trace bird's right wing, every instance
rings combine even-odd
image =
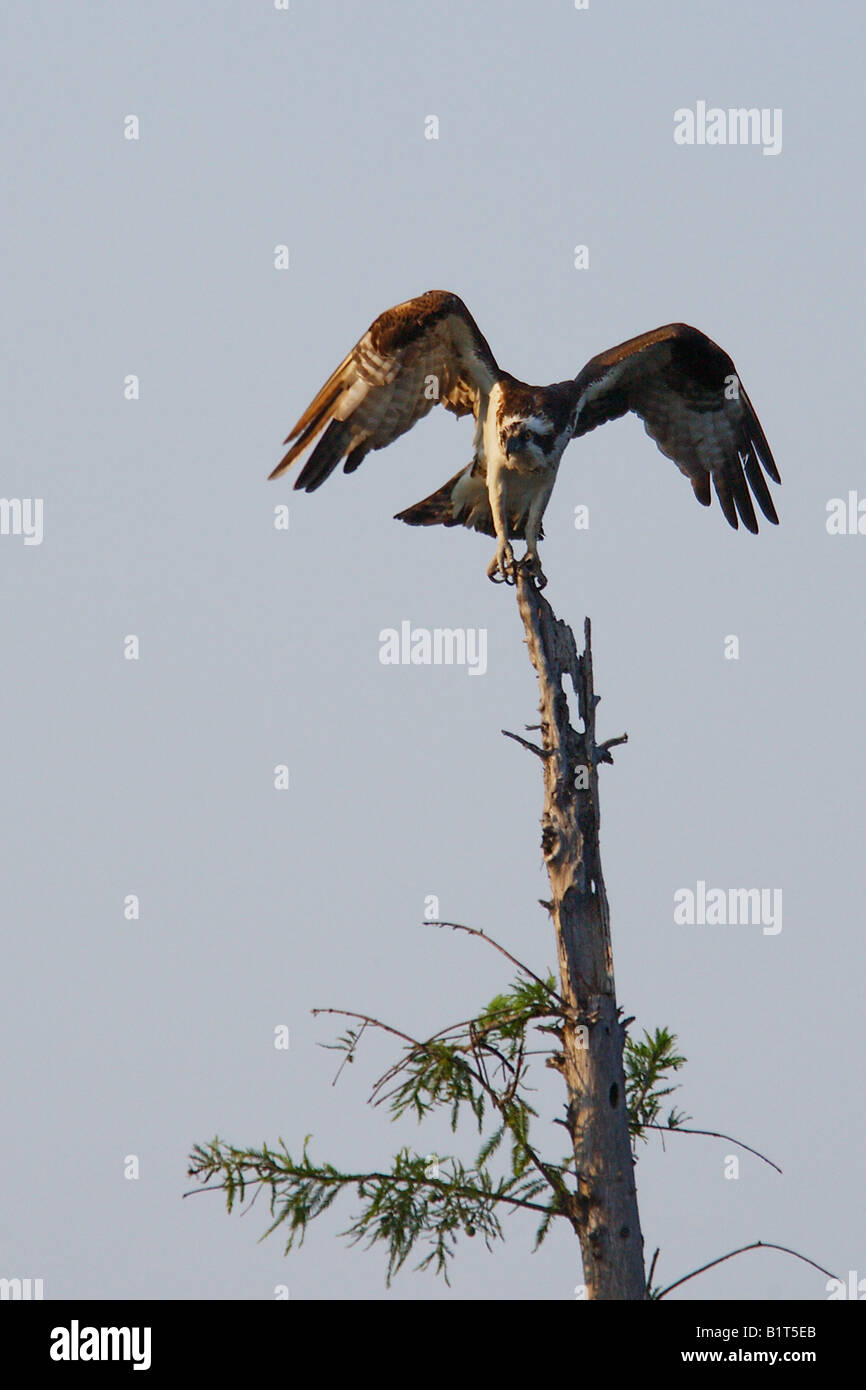
[[[500,373],[492,352],[461,298],[447,291],[431,291],[391,308],[379,316],[325,384],[284,441],[292,446],[269,477],[278,478],[318,437],[318,443],[297,478],[295,488],[314,492],[345,457],[344,472],[354,472],[369,451],[383,448],[407,431],[439,402],[458,416],[472,412],[479,421],[482,406]]]

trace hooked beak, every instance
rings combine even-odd
[[[517,436],[510,436],[506,442],[505,451],[506,457],[511,457],[513,454],[522,452],[523,442],[521,438]]]

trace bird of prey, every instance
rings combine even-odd
[[[736,529],[740,520],[751,533],[758,530],[752,496],[769,522],[779,522],[764,474],[778,484],[781,480],[763,431],[730,357],[699,330],[681,323],[669,324],[635,337],[592,358],[574,379],[543,386],[529,386],[499,367],[489,346],[463,301],[453,293],[434,289],[387,310],[378,317],[324,385],[284,442],[292,445],[270,476],[276,479],[317,440],[295,483],[295,488],[315,492],[343,459],[345,473],[354,472],[369,452],[386,447],[440,403],[457,416],[474,414],[473,459],[433,494],[396,515],[410,525],[463,525],[496,537],[498,547],[486,573],[495,581],[514,582],[516,572],[511,540],[526,539],[525,565],[540,587],[545,583],[538,554],[543,518],[566,444],[601,424],[633,411],[659,448],[688,477],[700,504],[711,505],[711,481],[725,518]]]

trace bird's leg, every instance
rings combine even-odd
[[[487,570],[488,577],[494,582],[516,583],[514,554],[508,538],[507,513],[505,493],[505,482],[501,472],[488,480],[488,493],[495,530],[498,542],[496,553]]]
[[[532,501],[527,518],[525,536],[526,534],[527,548],[521,564],[535,580],[536,585],[540,589],[546,586],[547,580],[543,572],[538,551],[538,543],[541,520],[549,495],[542,491]]]

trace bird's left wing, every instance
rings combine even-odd
[[[439,402],[458,416],[473,412],[478,420],[481,404],[500,375],[489,346],[459,296],[445,291],[431,291],[381,313],[326,383],[284,441],[292,446],[269,477],[278,477],[322,434],[294,485],[310,493],[320,486],[345,456],[344,472],[354,472],[369,451],[383,448],[404,433]]]
[[[575,412],[572,423],[572,438],[633,410],[661,450],[689,477],[698,501],[709,506],[711,479],[723,512],[731,527],[738,528],[738,516],[749,531],[758,532],[752,494],[766,517],[774,524],[779,522],[763,472],[778,484],[780,477],[761,426],[729,356],[700,331],[685,324],[670,324],[629,340],[593,358],[574,381]]]

